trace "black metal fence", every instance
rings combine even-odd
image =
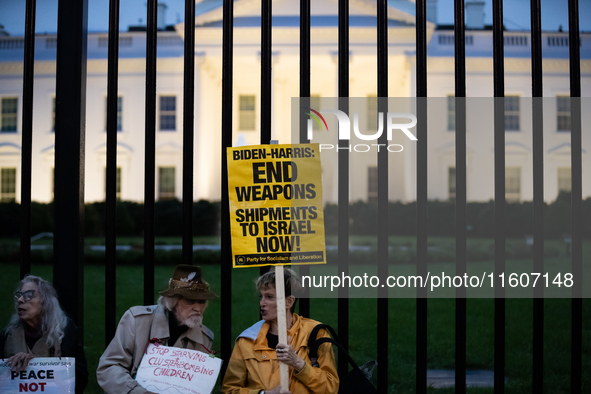
[[[54,283],[61,296],[64,308],[81,327],[83,322],[82,295],[85,127],[87,13],[89,0],[59,0],[58,20],[55,149],[55,194]],[[110,0],[107,117],[107,182],[105,330],[107,343],[113,337],[116,325],[115,312],[116,172],[119,0]],[[232,146],[233,42],[233,1],[223,1],[222,127],[219,134],[222,144],[222,231],[221,358],[228,359],[232,350],[231,325],[231,261],[227,181],[226,148]],[[154,221],[157,25],[157,0],[147,0],[147,25],[145,123],[145,148],[144,303],[154,303]],[[456,189],[456,270],[462,274],[466,268],[466,76],[464,0],[455,0]],[[505,267],[505,132],[503,111],[504,79],[503,1],[493,0],[494,84],[495,110],[494,152],[495,218],[495,269],[502,272]],[[183,260],[190,265],[192,254],[192,220],[193,180],[193,149],[195,25],[195,1],[186,0],[185,19],[183,138]],[[35,23],[36,0],[27,0],[23,96],[21,277],[30,271],[31,173]],[[572,151],[572,267],[574,276],[582,278],[582,216],[581,105],[573,99],[571,141]],[[543,272],[543,153],[541,101],[533,100],[534,234],[534,271]],[[417,271],[424,276],[427,272],[427,162],[428,124],[420,122],[417,131]],[[269,143],[271,136],[271,0],[262,0],[261,75],[261,144]],[[427,39],[426,0],[416,0],[416,74],[417,118],[426,120],[427,98]],[[582,286],[576,281],[572,297],[571,393],[580,393],[582,381]],[[419,394],[427,392],[427,307],[426,290],[418,290],[416,303],[416,389]],[[349,97],[349,1],[338,0],[338,97]],[[495,305],[494,392],[504,393],[505,359],[505,302],[502,288],[497,285]],[[534,394],[544,392],[544,300],[537,297],[534,301],[533,369],[532,384]],[[456,393],[466,391],[466,299],[459,289],[456,304],[456,330],[455,347]],[[387,0],[377,0],[378,97],[388,97],[388,63]],[[310,97],[310,0],[300,0],[300,97]],[[541,0],[531,0],[532,97],[542,97]],[[570,93],[572,98],[581,96],[578,0],[569,0]],[[378,227],[385,230],[388,223],[388,156],[385,150],[378,152]],[[349,165],[348,151],[343,149],[338,155],[338,184],[339,220],[348,221]],[[378,299],[378,343],[384,344],[394,339],[388,328],[388,297]],[[349,336],[349,303],[347,297],[338,300],[338,327],[341,340],[347,347]],[[388,346],[378,346],[378,390],[386,393],[388,385]],[[347,272],[349,236],[347,226],[339,226],[338,243],[339,270]],[[387,261],[388,249],[387,231],[379,231],[378,254],[380,261]],[[299,308],[303,315],[309,315],[310,301],[304,299]],[[339,374],[348,367],[343,355],[339,355]],[[379,274],[387,277],[387,264],[381,264]],[[309,142],[302,126],[300,142]],[[536,289],[536,296],[542,295],[542,289]],[[387,143],[385,134],[379,143]]]

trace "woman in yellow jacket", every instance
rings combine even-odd
[[[296,300],[295,296],[301,288],[301,284],[294,271],[285,268],[284,272],[287,331],[289,344],[278,343],[278,333],[275,279],[275,271],[270,271],[259,278],[255,284],[260,295],[260,311],[263,319],[246,330],[238,337],[224,378],[222,392],[226,394],[272,394],[287,393],[280,390],[280,380],[279,363],[283,362],[289,366],[289,393],[294,394],[337,394],[339,386],[339,380],[335,366],[334,354],[330,343],[322,344],[318,351],[318,359],[314,363],[309,359],[307,345],[309,336],[312,330],[319,322],[299,316],[294,312]],[[319,336],[329,336],[322,329]]]

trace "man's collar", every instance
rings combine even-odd
[[[150,336],[153,338],[161,339],[170,337],[168,315],[168,311],[163,306],[159,305],[154,313],[154,318],[152,324],[152,331]]]

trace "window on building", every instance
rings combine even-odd
[[[175,167],[159,167],[158,170],[159,181],[158,192],[158,199],[160,200],[171,199],[175,198]]]
[[[56,110],[56,99],[54,96],[52,99],[52,127],[51,131],[54,132],[55,132]]]
[[[119,200],[121,199],[121,173],[122,175],[121,167],[117,167],[116,170],[116,199]],[[106,178],[107,180],[106,171],[106,167],[105,170],[105,197],[106,195]]]
[[[367,198],[368,202],[377,202],[378,198],[378,168],[374,166],[370,166],[368,169],[368,181]]]
[[[160,96],[160,131],[176,131],[176,96]]]
[[[505,178],[506,200],[509,202],[516,202],[520,201],[521,197],[521,167],[505,167]]]
[[[255,130],[256,126],[255,99],[255,95],[239,95],[239,109],[238,130]]]
[[[447,95],[447,130],[450,131],[455,131],[455,96],[451,95]]]
[[[520,103],[519,96],[507,96],[504,98],[505,108],[505,131],[520,131]]]
[[[569,132],[571,129],[571,101],[570,97],[566,96],[557,96],[557,132]]]
[[[378,100],[376,95],[367,95],[367,126],[368,134],[373,131],[377,131],[379,122],[378,115]]]
[[[12,202],[16,200],[16,168],[2,168],[0,172],[0,202]]]
[[[117,131],[122,131],[122,102],[123,98],[119,95],[117,98]],[[106,130],[107,120],[107,115],[108,109],[107,111],[108,103],[108,98],[105,98],[105,128]]]
[[[448,167],[448,198],[451,199],[455,199],[456,197],[456,168],[454,167]]]
[[[571,192],[572,188],[571,177],[571,167],[557,167],[558,187],[558,192]]]
[[[1,103],[1,132],[17,132],[17,98],[2,98]]]
[[[310,99],[310,107],[318,111],[320,111],[321,107],[321,99],[320,94],[311,94]]]

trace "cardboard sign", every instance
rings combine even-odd
[[[205,353],[194,350],[163,346],[156,346],[150,343],[143,357],[136,376],[137,382],[147,390],[157,393],[165,392],[172,393],[209,394],[214,388],[221,366],[221,359],[213,357]]]
[[[26,392],[54,394],[75,394],[75,358],[69,357],[63,357],[59,358],[55,357],[39,358],[34,358],[30,361],[26,370],[21,372],[12,372],[5,359],[0,364],[0,393],[6,394],[10,394]]]
[[[326,263],[320,153],[318,144],[285,144],[281,145],[262,145],[227,148],[231,234],[232,240],[233,267],[251,267],[273,265],[320,264]]]

